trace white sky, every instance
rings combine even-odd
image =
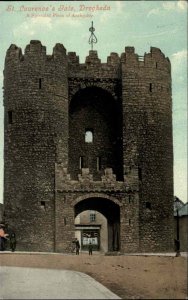
[[[47,47],[47,53],[51,55],[52,49],[56,43],[62,43],[68,51],[76,51],[80,57],[80,61],[84,62],[85,58],[88,54],[90,48],[88,41],[90,35],[89,28],[93,20],[98,43],[94,46],[102,62],[106,62],[107,56],[112,52],[116,52],[120,55],[124,50],[125,46],[134,46],[137,54],[142,55],[146,52],[150,52],[150,46],[157,47],[171,60],[172,68],[173,124],[174,154],[174,194],[186,203],[187,199],[187,2],[183,0],[173,1],[52,1],[0,1],[0,86],[3,87],[3,78],[4,60],[6,51],[11,44],[15,44],[19,47],[21,47],[23,52],[27,44],[32,40],[40,40],[43,45]],[[3,96],[1,87],[0,92],[0,202],[3,202]],[[30,13],[24,10],[29,7],[43,7],[48,8],[48,12],[34,12],[33,18]],[[92,11],[97,5],[102,6],[108,5],[111,10]],[[64,4],[64,8],[73,7],[73,11],[64,11],[60,10]],[[80,12],[80,4],[85,9]],[[73,17],[72,14],[77,15]]]

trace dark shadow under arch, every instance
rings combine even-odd
[[[101,180],[101,177],[104,173],[105,168],[112,168],[117,177],[117,180],[123,180],[122,145],[122,107],[120,99],[115,99],[107,90],[93,86],[91,87],[87,87],[76,92],[70,101],[69,106],[69,172],[72,178],[76,180],[78,175],[80,172],[80,161],[82,158],[82,168],[89,168],[90,172],[93,176],[94,180]],[[85,142],[85,133],[89,130],[92,134],[92,142],[88,143]]]

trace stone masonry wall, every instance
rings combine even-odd
[[[4,155],[4,197],[6,222],[18,233],[18,249],[38,251],[68,251],[74,234],[74,220],[77,210],[97,208],[108,218],[110,236],[113,237],[113,229],[118,232],[120,240],[120,251],[125,252],[150,251],[165,251],[172,250],[173,242],[173,165],[171,75],[170,62],[159,49],[152,47],[150,52],[141,57],[134,53],[134,47],[126,47],[120,58],[117,53],[111,53],[106,63],[101,63],[96,51],[90,51],[84,64],[79,64],[79,58],[74,51],[67,54],[63,45],[57,43],[51,55],[46,55],[46,48],[38,41],[32,41],[27,46],[23,55],[21,49],[12,44],[7,51],[4,73],[5,140]],[[97,134],[97,141],[90,150],[84,141],[84,130],[91,127]],[[87,155],[87,165],[79,167],[79,158]],[[102,157],[101,170],[96,171],[96,160],[98,156]],[[95,105],[91,111],[87,97],[92,98]]]

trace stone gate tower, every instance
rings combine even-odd
[[[58,252],[68,251],[75,232],[74,220],[76,216],[85,210],[89,209],[98,211],[106,217],[108,224],[108,251],[132,252],[145,251],[172,251],[173,239],[173,161],[172,126],[171,71],[170,62],[159,49],[152,47],[150,52],[141,57],[136,54],[133,47],[127,47],[120,57],[115,53],[111,53],[106,63],[101,63],[96,51],[91,50],[84,63],[80,63],[75,51],[68,53],[62,44],[56,44],[51,55],[46,55],[46,48],[38,41],[31,41],[23,53],[16,45],[11,45],[6,54],[4,73],[5,142],[4,147],[4,189],[5,221],[16,231],[18,242],[18,249],[23,250]]]

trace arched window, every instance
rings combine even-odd
[[[85,142],[88,143],[93,143],[93,131],[90,129],[86,129],[85,134]]]

